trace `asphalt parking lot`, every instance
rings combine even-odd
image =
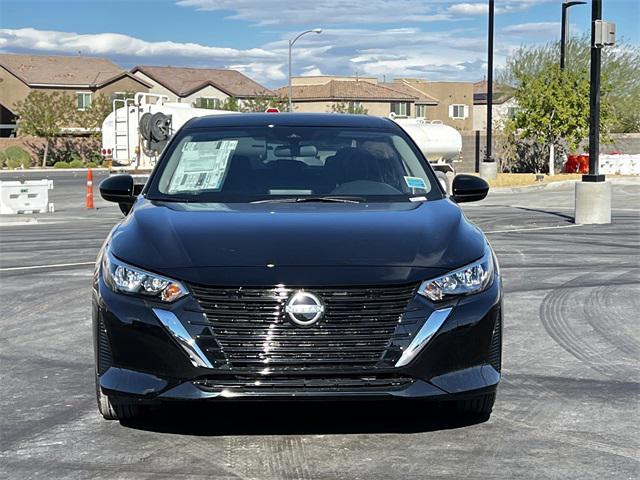
[[[121,216],[117,207],[96,199],[97,210],[84,210],[84,174],[56,171],[51,196],[57,213],[23,217],[0,217],[0,441],[2,478],[133,478],[326,479],[453,478],[640,478],[640,441],[637,428],[640,400],[640,181],[625,180],[614,183],[613,225],[577,226],[572,223],[574,186],[565,184],[546,189],[493,192],[485,201],[464,207],[466,214],[488,234],[500,261],[505,289],[504,374],[492,418],[485,423],[467,424],[423,403],[336,403],[218,404],[186,409],[166,408],[147,422],[130,426],[102,420],[95,405],[90,319],[90,280],[93,262],[104,237]]]

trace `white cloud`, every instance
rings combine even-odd
[[[219,61],[246,58],[266,59],[273,58],[274,54],[259,48],[244,50],[207,46],[195,43],[181,43],[169,41],[151,42],[126,35],[113,33],[85,34],[80,34],[69,32],[37,30],[32,28],[21,29],[0,29],[0,48],[23,49],[30,51],[56,52],[76,54],[80,50],[83,54],[94,55],[106,55],[115,53],[137,57],[161,57],[171,56],[192,57]]]
[[[460,3],[452,5],[448,8],[448,11],[453,14],[460,15],[483,15],[487,14],[488,10],[488,3]]]
[[[267,3],[263,0],[177,0],[178,5],[204,11],[218,12],[230,19],[246,21],[258,26],[279,25],[289,25],[322,26],[351,24],[355,25],[419,23],[460,20],[468,17],[487,14],[488,9],[486,1],[432,0],[373,0],[363,1],[327,0],[271,0]],[[537,5],[553,2],[558,4],[559,0],[501,0],[496,7],[497,14],[525,11]]]
[[[560,36],[561,26],[561,22],[533,22],[531,23],[526,23],[510,25],[502,29],[502,32],[509,35],[524,36],[533,36],[548,37],[552,38]]]
[[[358,1],[330,0],[271,0],[267,3],[263,0],[178,0],[178,5],[206,11],[226,12],[227,18],[247,21],[259,25],[274,25],[293,24],[316,25],[397,23],[404,22],[431,22],[449,19],[449,15],[444,12],[439,2],[426,2],[422,0],[378,0]]]
[[[233,64],[226,66],[228,68],[240,71],[251,78],[261,81],[274,82],[272,81],[280,82],[288,77],[283,72],[284,64],[270,64],[262,62],[253,62],[246,64]]]
[[[303,72],[302,72],[301,76],[322,76],[323,74],[321,70],[317,67],[313,65],[309,65],[309,66],[303,68]]]

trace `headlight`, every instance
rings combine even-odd
[[[103,277],[108,287],[113,291],[143,296],[148,297],[165,302],[172,302],[189,293],[184,286],[178,282],[169,278],[154,274],[129,265],[115,258],[108,249],[103,256],[102,269]]]
[[[490,247],[487,245],[484,255],[481,259],[471,264],[440,277],[422,283],[417,292],[433,301],[441,301],[454,296],[460,296],[478,293],[486,289],[491,283],[493,277],[494,269],[493,256]]]

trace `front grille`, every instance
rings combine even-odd
[[[325,307],[324,317],[312,327],[304,328],[291,324],[285,311],[286,302],[294,290],[287,288],[225,288],[190,285],[195,297],[206,314],[206,329],[198,338],[199,345],[214,358],[217,354],[233,371],[280,372],[347,369],[354,370],[373,369],[383,356],[392,339],[408,333],[396,333],[396,328],[416,290],[415,284],[401,286],[360,288],[318,288],[308,289],[323,300]]]
[[[193,383],[205,391],[233,390],[238,391],[270,391],[275,392],[292,390],[314,392],[336,392],[367,389],[372,390],[397,390],[405,388],[415,382],[412,378],[404,376],[387,375],[389,376],[379,376],[319,377],[315,378],[299,377],[268,377],[257,380],[252,377],[241,377],[198,380]]]
[[[502,331],[500,315],[498,316],[494,328],[491,341],[489,352],[489,362],[499,373],[501,370]]]

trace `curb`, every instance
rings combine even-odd
[[[516,187],[518,186],[510,187],[491,187],[489,192],[504,193],[515,193],[525,191],[536,191],[559,188],[566,185],[573,184],[581,180],[576,179],[574,180],[566,180],[554,182],[544,183],[537,185],[531,185]],[[610,178],[606,180],[612,184],[625,185],[640,185],[640,177],[623,177],[621,178]]]
[[[502,193],[515,193],[523,191],[536,191],[549,189],[556,188],[577,182],[578,180],[563,180],[563,181],[543,183],[536,185],[517,186],[511,187],[491,187],[490,191]]]
[[[0,170],[0,174],[14,174],[12,175],[23,173],[53,173],[62,172],[60,173],[69,172],[86,172],[89,168],[67,168],[63,169],[47,168],[31,168],[29,169]],[[96,168],[91,168],[92,171],[105,172],[109,172],[109,168],[100,167]]]

